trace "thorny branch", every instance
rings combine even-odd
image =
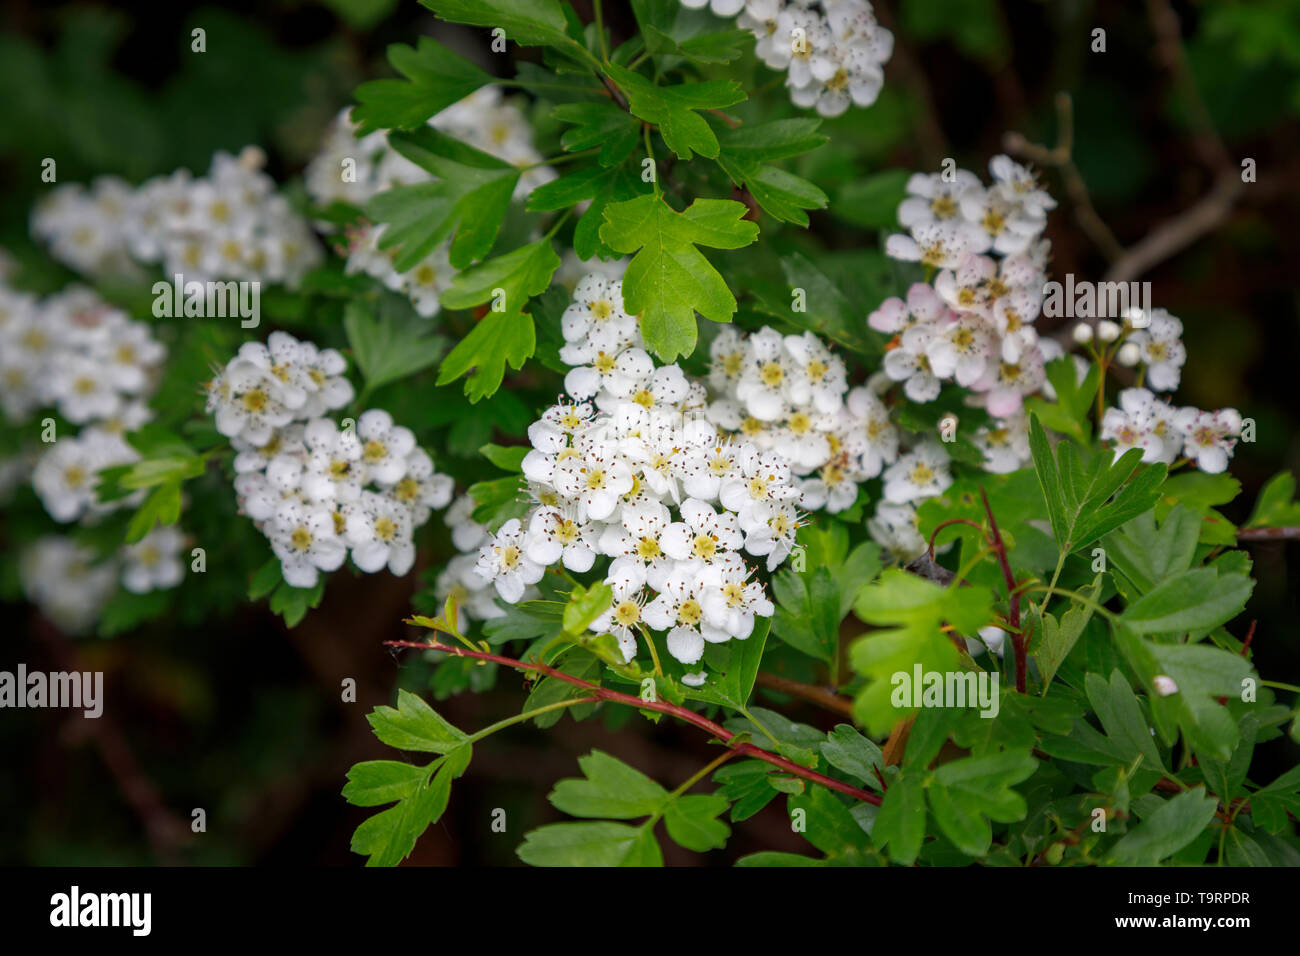
[[[663,701],[652,701],[615,691],[581,679],[539,662],[526,662],[504,656],[436,642],[388,641],[385,646],[438,651],[456,656],[491,662],[527,673],[537,672],[580,688],[593,698],[660,713],[677,718],[708,732],[737,753],[763,761],[783,771],[879,807],[882,801],[881,797],[804,767],[792,761],[763,749],[745,740],[735,740],[739,735],[687,708]]]

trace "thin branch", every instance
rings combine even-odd
[[[1073,139],[1073,109],[1071,95],[1062,91],[1057,94],[1055,101],[1058,118],[1058,144],[1051,148],[1030,141],[1020,133],[1010,132],[1004,136],[1003,144],[1008,153],[1027,159],[1046,167],[1052,167],[1058,170],[1080,226],[1107,259],[1113,262],[1125,254],[1124,248],[1093,206],[1086,184],[1072,157]]]
[[[778,675],[765,672],[758,672],[756,680],[758,685],[803,699],[836,713],[849,717],[853,717],[853,702],[851,698],[838,694],[834,690],[789,679]]]
[[[1283,526],[1279,527],[1263,527],[1239,529],[1236,533],[1237,541],[1273,541],[1300,540],[1300,526]]]
[[[1010,567],[1006,547],[990,505],[984,488],[981,484],[980,491],[982,500],[989,522],[989,539],[999,562],[1008,591],[1009,609],[1008,620],[1012,628],[1010,633],[1015,661],[1016,675],[1016,690],[1023,694],[1026,689],[1027,656],[1026,652],[1028,638],[1021,630],[1020,605],[1021,594]]]
[[[737,753],[758,759],[789,773],[865,802],[880,806],[881,797],[804,767],[746,741],[735,741],[737,735],[720,725],[687,708],[662,701],[649,701],[591,683],[539,662],[526,662],[503,656],[435,642],[387,641],[386,646],[438,651],[456,656],[492,662],[524,672],[537,672],[581,688],[593,698],[660,713],[677,718],[708,732]]]

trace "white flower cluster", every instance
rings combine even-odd
[[[696,9],[709,6],[716,15],[726,17],[739,16],[737,24],[755,35],[755,53],[770,69],[787,71],[786,85],[796,106],[815,109],[822,117],[841,116],[850,106],[867,107],[875,102],[884,83],[883,67],[893,53],[893,35],[876,21],[871,3],[860,0],[681,0],[683,6]]]
[[[0,283],[0,404],[12,425],[28,424],[40,409],[53,409],[79,432],[54,431],[48,444],[31,444],[35,451],[1,463],[7,485],[29,480],[49,516],[59,523],[91,522],[114,510],[139,504],[144,491],[108,503],[97,500],[98,473],[103,469],[135,462],[140,456],[123,437],[152,419],[146,402],[153,391],[166,350],[146,323],[134,321],[87,289],[75,286],[42,300]],[[48,536],[30,547],[20,561],[25,592],[55,623],[70,631],[85,631],[119,582],[135,593],[177,586],[184,574],[177,556],[183,538],[179,529],[164,527],[96,564],[94,554],[66,537]]]
[[[0,285],[0,403],[13,424],[28,422],[39,409],[53,409],[80,432],[53,432],[49,444],[41,444],[31,476],[32,485],[50,516],[60,523],[69,523],[138,502],[138,496],[104,504],[95,500],[98,471],[138,460],[139,455],[124,441],[124,434],[141,426],[152,416],[145,404],[155,385],[166,348],[153,337],[147,324],[135,321],[85,288],[73,287],[42,301]]]
[[[1243,419],[1237,410],[1229,408],[1211,412],[1192,407],[1174,408],[1145,387],[1134,387],[1119,392],[1119,406],[1107,408],[1103,416],[1100,438],[1113,442],[1116,457],[1133,448],[1142,449],[1142,461],[1172,464],[1179,455],[1184,455],[1202,471],[1213,474],[1225,471],[1243,427]]]
[[[95,552],[66,536],[46,535],[25,548],[19,560],[20,577],[25,596],[57,627],[70,634],[81,634],[91,628],[120,583],[130,593],[141,594],[177,587],[184,577],[184,564],[180,554],[186,542],[183,532],[175,526],[161,526],[154,529],[137,543],[123,547],[115,554],[100,558]]]
[[[230,438],[237,452],[235,486],[242,507],[267,537],[287,583],[296,587],[314,587],[320,571],[336,571],[350,553],[356,568],[370,574],[387,567],[394,575],[405,575],[415,562],[414,531],[451,500],[453,479],[435,472],[433,460],[406,428],[396,425],[387,411],[372,409],[340,425],[324,414],[350,403],[354,390],[343,374],[347,365],[341,353],[275,331],[266,343],[250,342],[207,384],[208,411],[214,415],[218,431]]]
[[[322,205],[336,201],[361,206],[378,193],[396,186],[431,181],[430,173],[389,147],[384,131],[375,131],[358,140],[346,109],[337,115],[319,152],[305,170],[305,185],[313,200]],[[458,140],[523,169],[514,193],[516,200],[526,197],[534,188],[557,177],[553,169],[540,163],[544,157],[533,146],[531,125],[518,107],[502,99],[499,89],[489,85],[433,116],[428,123]],[[350,227],[345,233],[348,274],[363,272],[381,281],[388,288],[408,295],[419,314],[429,319],[439,312],[439,295],[450,287],[456,274],[448,259],[450,239],[438,245],[426,258],[402,274],[393,269],[393,251],[377,248],[385,226],[364,223]]]
[[[165,276],[184,275],[187,281],[230,280],[270,281],[292,286],[324,257],[307,221],[295,213],[262,169],[266,158],[259,148],[247,147],[236,157],[223,152],[215,154],[206,177],[194,177],[185,169],[150,180],[134,189],[124,181],[110,176],[96,179],[89,190],[75,183],[57,187],[37,206],[30,223],[33,235],[47,242],[54,258],[87,275],[138,271],[131,262],[160,263]]]

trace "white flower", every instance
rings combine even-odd
[[[637,644],[633,629],[642,621],[643,593],[645,582],[645,569],[639,562],[630,558],[619,558],[611,563],[605,581],[610,586],[613,593],[611,607],[591,623],[591,630],[599,633],[607,631],[615,636],[623,653],[625,661],[629,662],[635,657]]]
[[[906,564],[925,551],[927,544],[918,529],[918,518],[914,507],[909,504],[895,504],[882,500],[878,505],[874,516],[867,524],[869,534],[887,553],[894,560],[901,564]]]
[[[346,540],[351,549],[352,561],[365,573],[375,573],[386,566],[390,572],[399,577],[404,576],[412,567],[415,557],[415,548],[411,539],[412,523],[409,509],[390,495],[364,491],[355,509],[348,516],[346,522]]]
[[[362,442],[361,459],[371,479],[381,485],[395,485],[406,473],[408,465],[407,459],[415,446],[414,434],[408,429],[395,425],[390,414],[383,410],[373,409],[362,413],[357,419],[356,430]]]
[[[938,397],[942,386],[931,366],[928,351],[937,334],[936,326],[918,324],[910,327],[904,331],[897,347],[889,350],[885,355],[883,369],[890,378],[904,383],[904,394],[913,401],[922,403],[931,401]]]
[[[926,442],[909,453],[901,456],[897,462],[883,472],[884,496],[888,502],[897,504],[906,503],[941,494],[953,482],[948,467],[948,456],[936,442]]]
[[[333,517],[326,508],[290,500],[281,504],[273,518],[268,533],[273,552],[280,561],[284,580],[292,587],[309,588],[316,586],[319,571],[335,571],[342,565],[347,555],[345,543],[337,534]]]
[[[724,552],[734,552],[742,546],[743,538],[736,525],[736,515],[728,512],[719,513],[706,503],[695,499],[687,499],[680,506],[682,521],[673,523],[661,534],[660,543],[664,551],[674,560],[693,562],[697,564],[709,564],[723,560]]]
[[[530,519],[526,541],[526,557],[539,566],[548,566],[560,560],[569,571],[583,573],[591,569],[596,557],[597,535],[591,523],[580,523],[557,507],[543,507],[534,511]]]
[[[699,598],[700,579],[696,575],[678,572],[668,576],[657,596],[645,605],[641,613],[642,619],[653,629],[667,631],[667,647],[674,658],[686,664],[696,663],[702,658],[705,643],[700,631],[704,613]]]
[[[967,638],[965,642],[968,653],[973,657],[987,650],[999,657],[1004,655],[1006,633],[1002,628],[995,626],[987,626],[979,630],[979,639]]]
[[[752,510],[750,527],[746,532],[744,547],[747,552],[756,556],[766,556],[766,567],[769,572],[774,571],[792,551],[795,545],[797,528],[803,523],[795,506],[791,502],[773,503]]]
[[[304,431],[304,441],[309,453],[302,481],[303,491],[310,500],[321,502],[333,500],[357,501],[368,478],[366,467],[362,462],[362,442],[353,428],[339,430],[335,422],[324,418],[317,418],[308,423]]]
[[[1163,309],[1155,309],[1150,312],[1146,325],[1130,334],[1128,342],[1138,347],[1141,361],[1146,364],[1146,383],[1155,391],[1172,391],[1178,388],[1182,367],[1186,359],[1186,351],[1181,339],[1183,328],[1181,321]]]
[[[1213,412],[1188,407],[1180,410],[1174,418],[1175,428],[1185,436],[1184,453],[1188,458],[1194,461],[1199,469],[1207,473],[1216,474],[1225,471],[1243,424],[1240,414],[1234,409],[1223,409]]]
[[[915,173],[909,179],[906,185],[907,198],[898,206],[898,217],[900,224],[907,228],[926,223],[956,219],[961,215],[960,200],[966,189],[980,185],[978,177],[968,170],[955,169],[949,178],[942,173]]]
[[[750,573],[738,557],[732,554],[730,560],[718,562],[701,573],[700,602],[704,617],[700,630],[705,640],[712,642],[725,641],[732,638],[745,640],[752,633],[755,615],[769,617],[774,613],[774,605],[765,595],[761,584],[747,580]]]
[[[93,552],[69,538],[58,536],[46,536],[22,552],[19,563],[19,571],[24,593],[56,627],[69,634],[82,634],[94,624],[104,604],[117,587],[117,566],[113,560],[97,563]]]
[[[184,577],[184,565],[180,557],[180,552],[184,545],[184,535],[176,526],[160,526],[155,528],[137,543],[122,547],[123,570],[122,575],[122,585],[130,592],[140,594],[176,587]]]
[[[500,597],[508,603],[514,604],[522,599],[526,586],[537,583],[544,572],[543,566],[527,557],[528,543],[526,534],[519,519],[509,519],[488,542],[480,547],[475,571],[484,579],[494,584]]]
[[[612,449],[602,446],[587,455],[568,458],[558,463],[554,470],[554,486],[561,494],[578,502],[578,515],[580,519],[602,521],[608,519],[618,505],[620,497],[633,489],[633,475],[627,464],[612,454]]]

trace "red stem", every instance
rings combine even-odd
[[[806,768],[748,742],[730,743],[737,735],[718,724],[687,708],[662,701],[648,701],[591,683],[539,662],[525,662],[503,656],[435,642],[387,641],[387,646],[439,651],[457,656],[489,661],[525,672],[534,671],[581,688],[596,699],[614,702],[675,717],[706,731],[728,745],[735,752],[761,760],[790,773],[868,803],[880,806],[881,797]]]
[[[979,488],[990,526],[989,539],[998,559],[1008,591],[1009,601],[1009,610],[1008,619],[1013,629],[1010,633],[1013,649],[1016,671],[1016,690],[1021,693],[1025,693],[1026,685],[1027,656],[1026,652],[1027,642],[1026,637],[1021,631],[1020,608],[1020,594],[1010,567],[1006,548],[983,486]]]

